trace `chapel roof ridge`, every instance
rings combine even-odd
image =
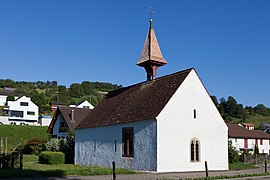
[[[153,82],[158,81],[162,79],[170,77],[178,74],[187,72],[188,71],[195,70],[195,68],[193,67],[189,68],[179,71],[175,72],[173,72],[173,73],[162,76],[159,77],[150,81],[144,81],[131,85],[124,87],[111,91],[110,92],[116,91],[120,89],[127,88],[128,88],[139,85],[143,84],[147,84]]]

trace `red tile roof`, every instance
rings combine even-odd
[[[103,126],[140,121],[144,120],[155,119],[161,111],[165,106],[172,96],[182,83],[191,71],[193,69],[189,69],[172,74],[155,79],[154,80],[141,83],[109,92],[105,97],[93,110],[76,128],[85,128]]]
[[[270,139],[270,134],[267,133],[260,130],[249,130],[236,124],[227,123],[229,130],[228,136],[231,138],[239,138],[256,139]]]

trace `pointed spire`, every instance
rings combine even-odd
[[[140,59],[139,60],[137,63],[138,66],[144,67],[147,73],[147,80],[151,80],[156,78],[156,71],[158,67],[167,64],[167,61],[163,58],[157,39],[153,28],[152,27],[152,19],[150,19],[150,26],[148,31]]]

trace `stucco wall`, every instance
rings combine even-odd
[[[228,170],[228,129],[200,80],[194,71],[191,72],[180,87],[173,96],[157,118],[157,123],[158,161],[157,166],[158,172],[189,171],[201,171],[205,169],[205,161],[207,161],[209,170]],[[200,162],[191,162],[190,157],[190,143],[192,138],[197,138],[200,142]],[[196,118],[194,118],[194,109],[196,109]]]
[[[157,160],[156,156],[157,152],[156,139],[156,120],[148,120],[146,121],[136,122],[132,123],[109,126],[100,127],[96,128],[78,129],[75,130],[75,164],[86,165],[100,166],[111,167],[114,160],[117,167],[130,168],[135,170],[139,170],[156,171],[156,164]],[[126,157],[122,157],[122,127],[134,127],[134,158]],[[115,150],[115,140],[116,142],[116,153]]]

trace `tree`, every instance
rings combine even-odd
[[[268,115],[268,110],[263,104],[259,104],[255,107],[254,108],[255,112],[261,115],[266,116]]]
[[[228,144],[228,149],[229,163],[239,162],[240,158],[239,153],[235,148],[235,147],[232,146],[232,143],[229,139]]]
[[[254,150],[254,154],[259,154],[259,149],[257,144],[255,144]]]
[[[15,97],[13,96],[7,96],[6,102],[9,101],[15,101]]]
[[[84,94],[84,92],[82,87],[79,83],[75,83],[71,85],[69,89],[70,95],[73,97],[78,97],[76,98],[83,96]]]

